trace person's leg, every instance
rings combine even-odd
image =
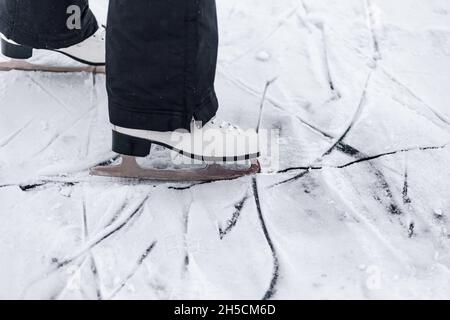
[[[5,37],[23,45],[38,49],[55,49],[68,47],[81,42],[93,35],[98,28],[96,20],[89,8],[88,0],[0,0],[0,31]],[[80,10],[80,28],[76,28],[72,29],[68,27],[67,22],[71,14],[67,12],[69,7],[76,5]]]
[[[116,165],[95,167],[91,171],[91,175],[171,181],[209,181],[231,179],[258,173],[260,169],[258,133],[254,130],[244,131],[228,123],[212,119],[219,108],[214,86],[218,46],[218,33],[215,0],[145,0],[140,1],[120,0],[110,0],[107,34],[107,52],[106,65],[110,120],[113,125],[113,151],[121,155],[122,161]],[[217,164],[188,169],[163,170],[143,168],[136,162],[136,158],[149,156],[153,144],[162,146],[186,157],[201,162],[231,162],[251,160],[247,169],[228,169]],[[203,127],[195,125],[191,127],[192,119],[203,122]],[[176,129],[193,129],[188,131]]]
[[[148,0],[144,1],[110,0],[107,34],[107,85],[109,100],[110,119],[113,125],[127,128],[158,131],[172,131],[183,128],[189,129],[192,118],[206,123],[216,114],[218,107],[214,86],[218,45],[218,33],[215,0]]]

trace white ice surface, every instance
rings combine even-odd
[[[263,128],[280,130],[280,173],[202,185],[142,182],[88,177],[88,167],[111,159],[105,80],[102,75],[7,72],[0,74],[0,298],[74,299],[170,299],[353,298],[371,299],[404,298],[450,298],[450,2],[446,0],[218,0],[221,40],[217,82],[221,116],[243,127],[256,126],[262,94],[267,81],[277,78],[268,91],[263,117]],[[104,23],[107,1],[92,1],[96,13]],[[157,167],[164,167],[167,155],[158,150],[156,158],[146,160]],[[40,59],[54,59],[43,52]]]

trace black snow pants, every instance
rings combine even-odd
[[[172,131],[178,129],[189,129],[192,117],[199,121],[207,122],[217,113],[218,103],[214,88],[218,43],[218,32],[215,0],[110,0],[107,26],[106,55],[107,85],[110,119],[112,124],[128,128],[161,131]],[[0,0],[0,30],[6,37],[24,45],[36,48],[56,49],[71,46],[91,36],[98,28],[96,19],[90,10],[87,0]],[[67,22],[69,17],[68,8],[76,4],[81,10],[81,29],[68,29]]]

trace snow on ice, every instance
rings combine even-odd
[[[277,78],[268,90],[262,124],[263,128],[280,132],[280,161],[275,173],[211,184],[159,183],[88,177],[88,168],[116,157],[111,152],[104,76],[85,73],[59,74],[8,72],[0,73],[0,298],[105,299],[214,299],[353,298],[364,299],[391,298],[450,298],[450,89],[450,2],[446,0],[217,0],[222,35],[216,87],[221,101],[221,116],[244,127],[255,127],[266,81]],[[106,13],[106,1],[93,1],[94,9],[103,20]],[[158,157],[147,161],[161,167],[167,155],[157,150]],[[55,56],[42,55],[35,58],[54,62]]]

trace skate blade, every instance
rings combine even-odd
[[[91,169],[90,174],[95,176],[112,177],[144,180],[167,181],[173,182],[196,181],[200,182],[207,181],[212,181],[231,180],[250,175],[260,173],[261,169],[259,162],[255,160],[248,169],[238,170],[228,169],[216,164],[205,166],[207,167],[196,169],[186,169],[164,170],[142,168],[137,162],[135,157],[126,156],[122,156],[122,160],[121,164],[109,166],[102,166]]]
[[[25,71],[38,71],[42,72],[63,73],[83,72],[105,74],[105,66],[92,66],[70,67],[49,66],[43,65],[38,65],[32,64],[24,60],[11,59],[11,60],[4,62],[0,62],[0,71],[10,71],[14,70]]]

